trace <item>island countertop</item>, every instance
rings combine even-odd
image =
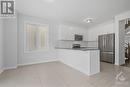
[[[75,48],[65,48],[59,47],[55,47],[55,49],[61,49],[74,50],[78,50],[83,51],[96,50],[100,50],[98,48],[94,47],[87,47]]]

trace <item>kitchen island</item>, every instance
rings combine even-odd
[[[98,49],[82,48],[77,49],[67,48],[57,48],[59,57],[59,60],[63,63],[83,73],[90,76],[91,75],[95,74],[100,72],[100,51]]]

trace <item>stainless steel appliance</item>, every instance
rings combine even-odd
[[[83,35],[81,35],[75,34],[75,41],[82,41],[83,39]]]
[[[115,62],[115,34],[113,33],[111,34],[99,35],[98,38],[98,46],[100,50],[100,60],[106,62],[108,62],[114,64]]]
[[[73,44],[73,48],[80,48],[80,44]]]

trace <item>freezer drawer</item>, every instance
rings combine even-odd
[[[106,62],[114,64],[115,60],[115,56],[113,52],[101,52],[100,56],[100,60],[104,62]]]

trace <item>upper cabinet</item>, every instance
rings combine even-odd
[[[74,40],[73,31],[72,32],[73,29],[71,27],[63,25],[60,25],[59,28],[59,37],[58,35],[60,41],[61,40]]]
[[[87,30],[83,28],[70,26],[66,25],[61,25],[59,26],[59,30],[58,34],[59,32],[58,39],[59,40],[74,40],[75,33],[76,34],[83,35],[83,41],[87,41]]]

